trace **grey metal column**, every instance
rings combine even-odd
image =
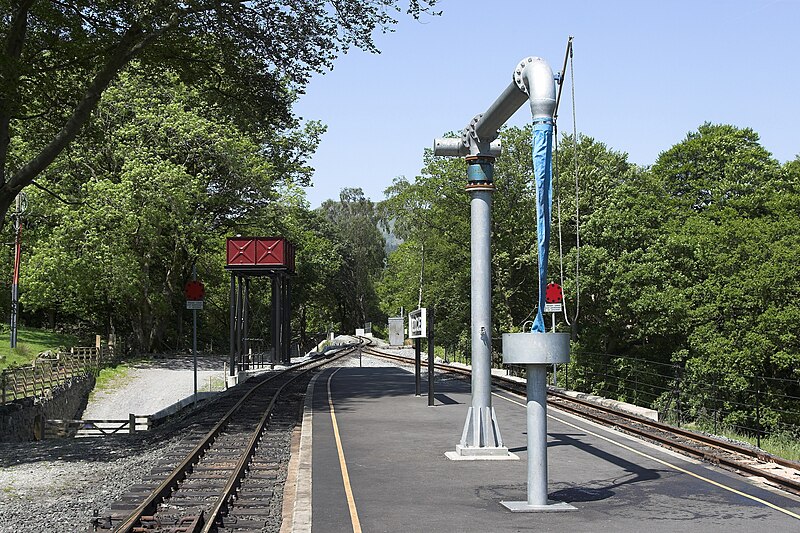
[[[502,335],[504,363],[517,365],[524,364],[527,370],[526,401],[527,445],[527,488],[528,492],[526,501],[500,501],[501,505],[514,512],[546,512],[575,511],[575,507],[566,503],[548,500],[547,484],[548,480],[547,437],[547,389],[546,376],[548,368],[554,363],[563,363],[569,359],[570,333],[513,333]]]
[[[243,325],[243,361],[245,369],[249,369],[249,361],[250,357],[249,350],[249,302],[250,278],[244,278],[244,290],[243,313],[242,323]]]
[[[236,315],[235,311],[236,301],[236,279],[235,274],[231,271],[230,296],[230,349],[229,372],[231,376],[235,375],[235,327]]]
[[[291,341],[292,337],[291,324],[291,279],[287,274],[284,279],[285,283],[285,298],[284,302],[285,318],[285,333],[286,355],[286,363],[291,364]]]
[[[471,364],[472,396],[460,442],[454,454],[447,454],[452,459],[467,458],[517,458],[504,446],[491,400],[492,311],[491,302],[491,220],[492,194],[495,188],[492,182],[494,157],[477,155],[467,157],[467,190],[470,195],[471,225]]]
[[[546,416],[547,406],[546,365],[527,365],[526,406],[527,436],[527,450],[528,454],[527,471],[528,494],[527,501],[528,505],[537,506],[544,506],[548,504],[547,490],[548,468],[546,443],[547,435],[547,420]]]
[[[472,404],[469,409],[460,444],[455,451],[446,454],[450,459],[471,458],[517,458],[503,446],[491,400],[491,286],[490,239],[492,178],[494,158],[501,153],[498,130],[524,102],[529,101],[534,121],[547,118],[552,121],[555,104],[554,77],[551,69],[541,58],[529,57],[519,62],[512,75],[512,81],[484,113],[475,116],[462,132],[460,138],[442,138],[434,140],[434,156],[467,156],[468,190],[471,196],[472,270],[471,276],[472,312],[471,338],[472,342]]]
[[[236,322],[236,340],[237,362],[241,363],[243,362],[242,353],[242,334],[243,302],[243,278],[240,274],[238,281],[238,292],[236,311],[237,311]]]
[[[278,361],[279,353],[280,337],[278,308],[279,304],[278,277],[276,273],[271,276],[271,325],[272,347],[271,362],[274,366]]]

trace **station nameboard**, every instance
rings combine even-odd
[[[409,313],[409,338],[427,338],[427,325],[426,308],[420,308]]]

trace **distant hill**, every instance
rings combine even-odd
[[[394,225],[395,224],[394,220],[389,220],[388,223],[389,228],[388,231],[384,228],[382,224],[379,225],[379,229],[385,240],[385,244],[384,249],[387,256],[396,250],[403,241],[393,233]]]

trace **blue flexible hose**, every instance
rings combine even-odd
[[[552,199],[552,144],[553,126],[551,122],[540,122],[534,124],[533,130],[532,149],[533,168],[536,187],[537,230],[538,262],[538,310],[531,331],[544,333],[546,331],[544,321],[545,293],[547,282],[547,271],[551,225]]]

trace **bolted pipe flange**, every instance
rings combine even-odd
[[[527,95],[529,95],[529,91],[527,86],[524,81],[523,73],[527,66],[535,60],[541,60],[539,57],[530,56],[520,61],[514,72],[513,79],[517,86],[521,91]]]
[[[472,155],[465,158],[467,165],[467,178],[469,185],[492,186],[494,165],[495,157],[484,155]]]
[[[530,102],[533,123],[553,124],[556,100],[556,77],[545,60],[539,57],[532,56],[521,60],[514,72],[513,78],[517,88],[529,98]]]
[[[482,142],[490,142],[494,139],[480,139],[477,134],[476,127],[483,115],[483,113],[481,113],[472,118],[472,119],[465,129],[462,132],[462,139],[466,146],[470,146],[470,143],[480,144]]]

